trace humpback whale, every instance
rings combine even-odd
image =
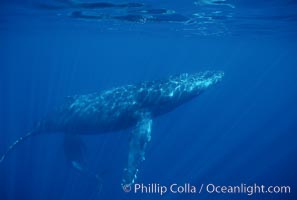
[[[134,184],[141,162],[145,160],[145,151],[151,139],[152,125],[153,119],[159,116],[169,112],[186,102],[198,96],[211,86],[221,81],[224,75],[222,71],[206,71],[193,74],[186,73],[173,76],[163,80],[149,81],[137,84],[118,87],[108,90],[87,94],[68,97],[63,104],[44,118],[28,133],[14,142],[3,155],[0,159],[0,163],[4,161],[9,152],[13,150],[16,145],[35,135],[40,135],[46,133],[59,133],[65,135],[64,142],[65,154],[71,162],[73,167],[79,170],[83,170],[83,161],[82,154],[84,146],[80,138],[81,135],[88,134],[100,134],[130,129],[130,135],[128,156],[126,166],[123,171],[122,186]]]

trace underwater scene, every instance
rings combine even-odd
[[[0,0],[0,200],[81,200],[113,199],[126,200],[185,199],[236,200],[240,199],[271,200],[297,200],[297,83],[297,1],[293,0],[148,0]]]

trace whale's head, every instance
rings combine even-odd
[[[205,91],[207,89],[215,85],[221,81],[224,75],[224,72],[222,71],[205,71],[203,72],[202,72],[186,75],[186,79],[184,79],[184,85],[183,83],[184,89],[184,95],[189,97],[193,97],[199,95]]]
[[[224,75],[224,72],[222,71],[204,71],[206,72],[195,73],[197,74],[190,75],[190,85],[192,85],[192,88],[197,90],[203,90],[208,88],[220,82],[222,79]]]
[[[165,87],[162,88],[162,98],[164,102],[175,102],[171,105],[180,104],[181,104],[199,95],[205,91],[205,90],[214,85],[215,85],[221,81],[224,75],[224,72],[220,71],[205,71],[203,72],[195,73],[191,74],[185,73],[175,76],[171,76]]]
[[[199,94],[206,89],[216,84],[221,81],[224,75],[224,72],[220,71],[206,71],[202,72],[191,74],[186,73],[175,76],[170,78],[171,86],[171,92],[174,91],[172,92],[182,93],[186,95],[192,95]]]

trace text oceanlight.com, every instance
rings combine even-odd
[[[141,183],[137,183],[133,185],[124,185],[123,188],[124,192],[129,192],[137,194],[154,194],[163,195],[167,193],[180,194],[199,194],[203,193],[216,194],[245,194],[250,196],[256,194],[291,194],[291,186],[268,186],[257,184],[252,184],[250,185],[242,183],[238,185],[218,185],[210,183],[211,184],[205,184],[195,185],[188,183],[182,184],[178,184],[174,183],[170,185],[164,185],[156,183],[146,184]]]

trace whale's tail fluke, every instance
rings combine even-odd
[[[13,150],[14,150],[17,145],[23,142],[32,136],[36,135],[40,132],[36,131],[31,131],[29,132],[25,135],[16,140],[13,144],[11,144],[4,154],[1,156],[0,160],[0,164],[4,161],[8,154]]]

